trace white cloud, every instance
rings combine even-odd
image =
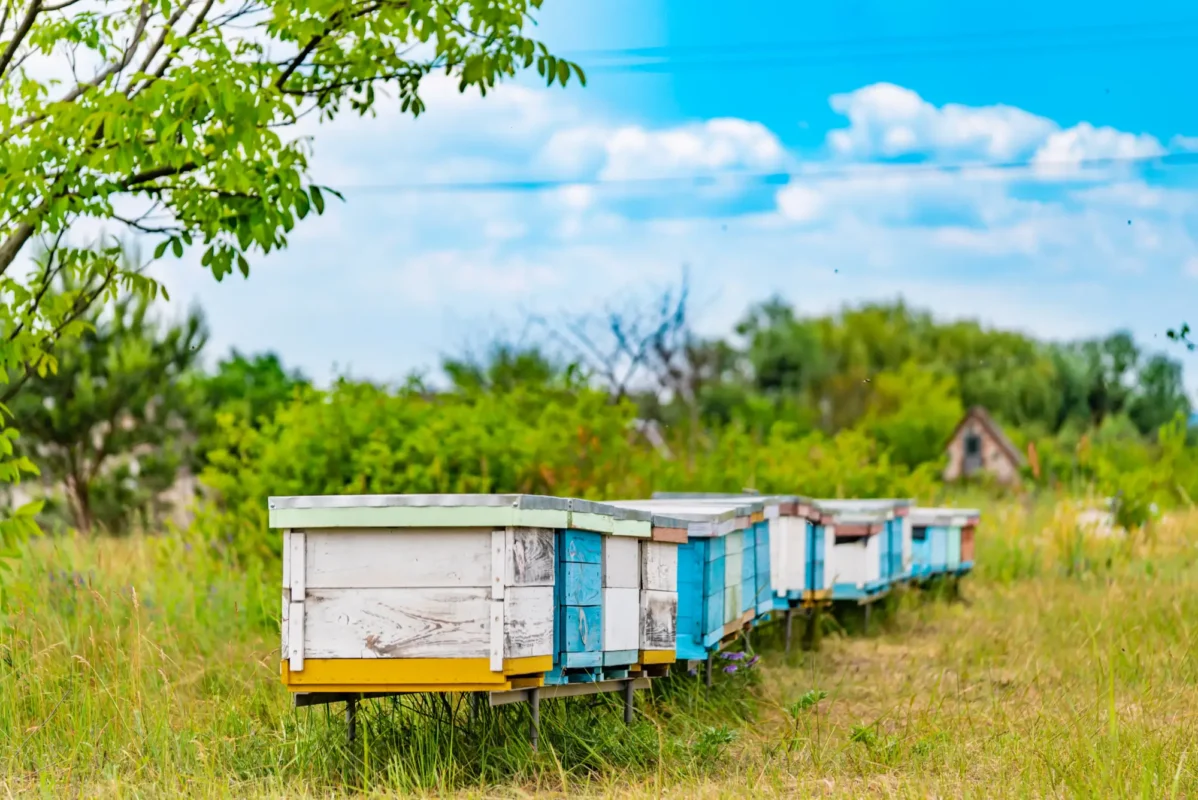
[[[923,154],[946,159],[978,159],[1006,161],[1028,154],[1058,126],[1052,121],[1017,108],[1003,105],[972,107],[951,103],[938,107],[924,100],[914,91],[888,83],[877,83],[849,93],[833,95],[830,102],[834,111],[848,117],[850,127],[829,132],[827,142],[836,155],[860,160],[916,154]]]
[[[1051,134],[1035,153],[1033,160],[1039,174],[1050,176],[1060,176],[1072,174],[1081,162],[1100,160],[1131,160],[1158,156],[1164,154],[1164,149],[1156,138],[1146,134],[1135,134],[1119,131],[1110,127],[1095,127],[1086,121],[1075,126]]]
[[[211,313],[216,346],[234,342],[247,349],[278,348],[288,360],[320,375],[353,352],[356,370],[387,379],[432,362],[463,335],[517,320],[526,312],[587,312],[627,291],[676,280],[681,265],[689,264],[697,299],[708,298],[702,327],[713,334],[731,324],[746,305],[775,291],[818,313],[857,299],[885,299],[900,295],[948,316],[976,316],[1048,335],[1075,336],[1123,325],[1149,332],[1158,319],[1179,315],[1189,294],[1159,287],[1182,272],[1198,279],[1198,192],[1117,176],[1082,187],[1050,181],[1030,182],[1010,171],[975,169],[966,174],[863,165],[800,163],[765,126],[731,118],[656,128],[586,114],[555,92],[503,86],[484,100],[433,86],[427,114],[416,121],[385,115],[321,132],[316,144],[316,169],[333,185],[577,176],[580,182],[542,193],[347,193],[347,205],[333,204],[319,229],[301,227],[304,245],[254,264],[255,275],[218,286],[197,269],[171,266],[168,283],[177,297],[200,296]],[[854,159],[925,152],[933,160],[1018,160],[1057,147],[1070,157],[1077,152],[1139,152],[1156,141],[1108,129],[1078,126],[1062,132],[1055,123],[1009,106],[933,106],[908,89],[878,84],[833,100],[850,126],[827,139],[837,154]],[[775,191],[773,208],[756,203],[751,214],[718,204],[736,196],[728,186],[718,191],[658,192],[590,185],[590,180],[702,174],[737,169],[798,171],[796,181]],[[759,189],[756,199],[768,204],[771,189]]]
[[[762,124],[738,119],[722,118],[671,128],[652,130],[636,125],[614,127],[590,126],[569,129],[553,135],[541,155],[544,162],[568,172],[593,172],[604,180],[627,180],[741,169],[758,170],[777,168],[785,162],[786,154],[778,138]]]

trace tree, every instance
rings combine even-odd
[[[1184,418],[1189,416],[1190,404],[1185,392],[1181,364],[1159,353],[1149,358],[1138,371],[1136,384],[1128,408],[1128,414],[1142,435],[1152,435],[1180,414]]]
[[[201,379],[200,386],[206,408],[215,411],[230,411],[246,417],[253,423],[271,416],[279,405],[291,399],[297,388],[310,386],[310,381],[298,370],[287,370],[277,354],[269,352],[246,356],[234,348],[229,355],[218,362],[214,373]]]
[[[458,358],[443,359],[442,369],[450,379],[454,388],[460,391],[509,391],[518,386],[547,386],[561,380],[568,380],[573,374],[573,367],[563,368],[536,347],[524,347],[496,341],[489,349],[484,359],[469,355]]]
[[[191,414],[199,399],[186,377],[198,359],[207,335],[200,313],[193,310],[181,324],[164,324],[154,319],[149,297],[126,291],[111,308],[94,307],[85,318],[88,328],[78,337],[60,343],[57,370],[32,377],[26,391],[20,392],[14,410],[24,429],[22,445],[47,478],[63,482],[73,523],[85,533],[98,526],[111,530],[126,526],[138,510],[155,517],[159,497],[172,483],[186,456]]]
[[[523,32],[543,0],[172,0],[148,1],[4,0],[0,3],[0,290],[0,374],[11,380],[0,401],[9,402],[27,379],[54,371],[53,346],[80,333],[94,303],[115,301],[121,291],[153,298],[159,287],[139,269],[126,269],[117,236],[81,241],[82,229],[101,227],[148,238],[157,257],[198,247],[203,265],[219,280],[235,268],[248,275],[252,255],[284,247],[295,222],[323,210],[329,191],[307,180],[308,142],[295,128],[306,117],[325,122],[343,113],[372,114],[381,93],[391,88],[402,111],[417,114],[424,110],[419,91],[423,77],[440,70],[484,94],[501,80],[534,65],[550,85],[584,77],[578,66],[558,58]],[[0,480],[11,482],[34,468],[10,451],[16,432],[6,427],[0,436]],[[0,524],[0,547],[27,530],[28,510]],[[49,252],[25,272],[30,246],[39,243]]]

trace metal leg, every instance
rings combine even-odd
[[[789,655],[791,650],[792,638],[792,629],[793,609],[788,608],[786,612],[785,623],[785,654]]]
[[[529,739],[533,751],[537,751],[539,739],[540,704],[539,691],[536,687],[529,690],[530,726]]]
[[[358,700],[355,696],[347,699],[346,704],[348,735],[348,740],[351,744],[355,741],[357,724],[357,709]]]
[[[706,659],[705,682],[706,688],[711,688],[713,681],[713,663],[714,657],[712,653],[708,653]]]
[[[634,704],[634,684],[633,680],[627,680],[624,685],[624,700],[625,704],[624,711],[624,721],[626,725],[631,725],[633,720]]]

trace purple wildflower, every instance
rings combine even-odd
[[[736,661],[740,660],[744,657],[744,653],[740,652],[726,652],[722,653],[722,657],[728,660]]]
[[[699,674],[697,668],[693,668],[689,670],[688,669],[688,673],[691,677],[695,677]]]
[[[755,665],[759,661],[760,657],[759,655],[755,655],[745,663],[745,667],[749,668]]]
[[[738,671],[738,667],[735,665],[728,665],[723,668],[723,671],[728,674],[732,674]]]

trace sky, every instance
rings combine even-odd
[[[1184,2],[978,2],[854,0],[821,4],[759,0],[748,14],[708,0],[546,0],[535,35],[588,70],[588,86],[547,89],[528,75],[482,98],[439,79],[426,85],[427,113],[414,120],[384,102],[374,119],[348,118],[313,130],[313,179],[343,191],[346,201],[299,225],[286,251],[253,260],[251,276],[215,282],[191,255],[158,267],[176,308],[199,302],[212,327],[211,354],[273,350],[321,382],[339,373],[390,382],[420,369],[431,375],[442,357],[525,335],[530,315],[559,319],[645,302],[689,274],[697,330],[725,335],[750,305],[777,293],[806,314],[829,313],[847,304],[900,298],[945,319],[965,317],[1058,340],[1128,329],[1149,349],[1169,350],[1186,364],[1187,386],[1198,389],[1194,357],[1166,341],[1165,330],[1198,317],[1198,104],[1191,78],[1198,14]],[[463,183],[491,184],[490,191],[464,190]]]

